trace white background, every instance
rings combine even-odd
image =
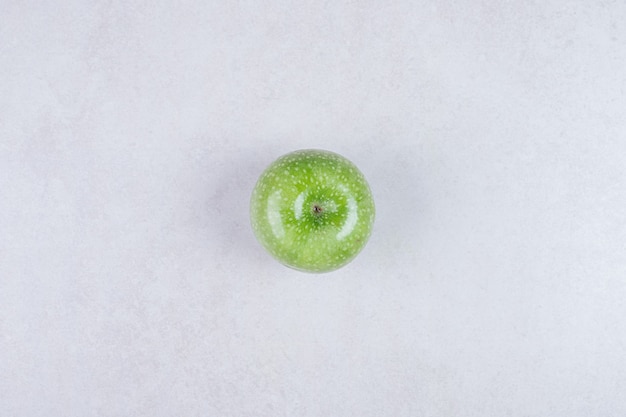
[[[19,2],[0,0],[0,416],[626,416],[626,4],[622,1],[357,1]],[[369,244],[354,262],[333,274],[311,275],[289,270],[270,258],[253,238],[248,219],[249,194],[260,172],[279,155],[300,148],[325,148],[355,161],[369,180],[377,202],[377,222]]]

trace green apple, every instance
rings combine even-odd
[[[340,268],[352,260],[362,249],[370,236],[375,216],[375,208],[370,189],[363,175],[353,163],[338,154],[322,150],[301,150],[284,155],[271,164],[261,175],[253,191],[251,199],[251,221],[253,230],[260,243],[280,262],[295,269],[308,272],[327,272]]]

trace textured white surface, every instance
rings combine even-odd
[[[0,0],[0,416],[626,416],[626,4],[622,1],[392,1],[144,2],[134,1],[26,3]],[[278,155],[309,146],[330,149],[354,161],[370,181],[377,203],[377,224],[369,244],[352,264],[334,273],[316,277],[289,270],[272,260],[254,240],[248,221],[248,198],[259,173]]]

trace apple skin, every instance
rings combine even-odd
[[[369,186],[363,175],[354,164],[342,156],[326,150],[308,149],[286,154],[275,161],[262,173],[252,193],[250,208],[251,224],[256,237],[265,249],[284,265],[301,271],[319,273],[333,271],[349,263],[364,247],[372,231],[375,215],[375,206]]]

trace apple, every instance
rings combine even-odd
[[[371,233],[375,216],[375,206],[369,186],[363,175],[354,164],[342,156],[326,150],[309,149],[296,151],[282,156],[270,165],[261,175],[252,193],[250,208],[251,224],[256,237],[265,249],[284,265],[302,271],[320,273],[338,269],[354,259],[365,245]]]

